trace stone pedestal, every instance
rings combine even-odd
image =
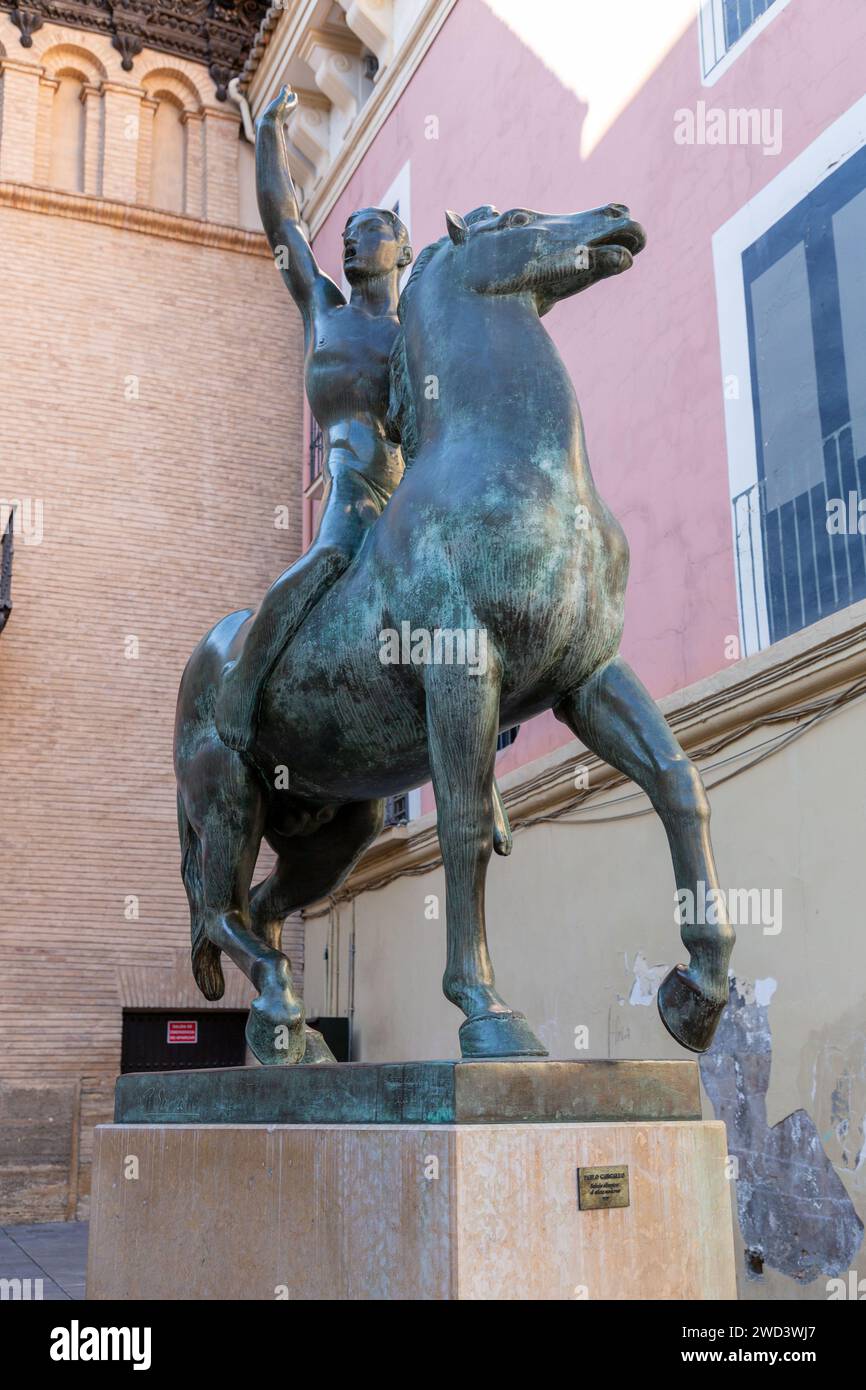
[[[172,1119],[101,1126],[96,1133],[88,1279],[88,1298],[327,1300],[397,1299],[734,1299],[735,1291],[730,1185],[725,1176],[725,1126],[689,1118],[628,1118],[641,1091],[638,1073],[623,1073],[619,1118],[468,1121],[413,1120],[402,1123],[184,1123],[175,1110]],[[602,1108],[612,1110],[617,1063],[528,1063],[414,1064],[447,1067],[453,1096],[486,1094],[488,1111],[521,1093],[518,1110],[544,1109],[543,1068],[569,1068],[573,1097],[581,1094],[581,1068],[606,1069],[613,1090]],[[581,1211],[578,1201],[578,1168],[628,1169],[628,1205]],[[669,1111],[690,1110],[689,1085],[654,1092]],[[121,1078],[118,1109],[137,1091],[141,1111],[143,1079]],[[355,1067],[340,1067],[350,1094],[371,1084]],[[628,1063],[627,1068],[680,1067],[679,1081],[698,1071],[694,1063]],[[164,1107],[166,1076],[150,1078],[153,1108]],[[278,1073],[286,1091],[316,1083],[292,1081],[287,1069]],[[249,1069],[268,1088],[275,1072]],[[429,1087],[413,1091],[424,1111]],[[190,1089],[201,1097],[204,1072]],[[189,1081],[189,1075],[168,1080],[168,1088]]]

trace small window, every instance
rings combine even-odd
[[[702,72],[704,83],[708,85],[714,83],[742,51],[790,1],[788,0],[702,0],[699,19]]]
[[[384,828],[388,828],[407,824],[409,820],[409,801],[408,792],[397,796],[386,798]]]
[[[519,732],[520,726],[518,725],[503,731],[498,735],[496,747],[498,752],[502,751],[512,745],[515,741]]]

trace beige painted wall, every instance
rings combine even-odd
[[[732,965],[738,981],[760,982],[772,1037],[772,1069],[766,1107],[769,1126],[801,1107],[813,1117],[825,1149],[864,1220],[866,1214],[866,971],[862,879],[866,795],[862,775],[866,709],[862,703],[848,706],[760,765],[747,770],[712,793],[714,840],[723,886],[782,889],[782,930],[766,935],[761,925],[741,927]],[[511,859],[493,858],[488,878],[488,929],[498,986],[510,1004],[524,1011],[554,1057],[685,1057],[660,1024],[651,980],[684,956],[673,917],[673,882],[665,835],[653,812],[611,825],[542,825],[517,833]],[[444,888],[441,868],[424,876],[404,878],[355,899],[355,1058],[376,1061],[457,1056],[460,1015],[440,994],[444,955]],[[306,996],[311,1010],[327,1002],[323,952],[330,933],[331,958],[340,957],[339,1011],[348,1009],[352,903],[344,903],[337,923],[320,916],[307,925]],[[743,1277],[742,1241],[738,1241],[741,1297],[828,1297],[824,1278],[804,1285],[769,1270],[757,1281]],[[589,1050],[574,1051],[575,1027],[589,1027]],[[438,894],[441,918],[427,921],[424,900]],[[763,729],[735,749],[766,740],[773,730]],[[604,802],[634,790],[631,785],[599,795]],[[641,798],[618,805],[620,811],[648,804]],[[866,1276],[866,1253],[860,1250],[860,1277]],[[704,1116],[715,1118],[707,1098]]]

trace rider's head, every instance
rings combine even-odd
[[[377,208],[363,208],[352,214],[347,221],[343,234],[344,246],[343,266],[346,278],[352,285],[366,279],[385,276],[399,271],[412,261],[412,252],[406,227],[394,211]]]

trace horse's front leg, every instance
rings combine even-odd
[[[466,666],[429,666],[425,683],[430,764],[438,814],[438,831],[446,882],[447,958],[443,987],[446,997],[467,1015],[459,1033],[463,1057],[545,1056],[547,1051],[531,1031],[523,1015],[512,1010],[495,990],[495,978],[487,946],[484,901],[486,872],[493,845],[494,825],[493,775],[499,712],[500,677],[489,662],[485,673],[473,675]]]
[[[663,981],[657,996],[662,1021],[678,1042],[698,1053],[708,1049],[728,996],[728,965],[735,937],[723,909],[709,831],[710,808],[699,770],[687,757],[656,704],[631,668],[619,657],[596,672],[578,691],[565,698],[555,712],[591,750],[632,779],[646,792],[665,826],[672,854],[677,890],[695,909],[681,925],[681,937],[690,954],[689,966],[676,966]]]

